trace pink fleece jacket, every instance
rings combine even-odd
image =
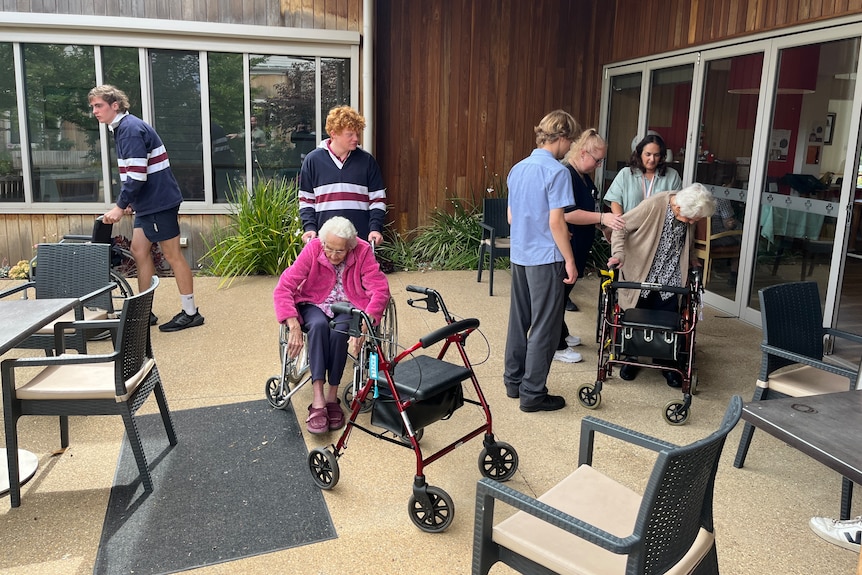
[[[336,270],[323,253],[322,244],[318,238],[313,238],[302,250],[294,263],[283,272],[274,291],[274,303],[277,320],[281,323],[292,317],[297,318],[301,323],[302,319],[297,310],[298,305],[304,303],[320,304],[331,293],[336,281]],[[381,270],[370,245],[365,240],[357,239],[357,246],[347,254],[344,261],[345,267],[342,278],[345,295],[353,306],[364,311],[374,318],[375,324],[379,322],[390,298],[390,292],[387,279]]]

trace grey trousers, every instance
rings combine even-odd
[[[508,326],[503,379],[509,394],[519,393],[521,405],[534,405],[542,400],[547,393],[546,381],[561,332],[564,310],[563,304],[564,288],[563,282],[565,267],[563,262],[534,266],[511,265],[512,275],[509,322]]]

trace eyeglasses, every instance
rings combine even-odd
[[[595,158],[592,153],[588,152],[586,152],[594,161],[597,167],[603,164],[604,160],[604,158],[599,159]]]
[[[338,250],[327,247],[324,243],[323,247],[323,251],[327,254],[334,255],[338,256],[343,255],[349,250],[343,249]]]

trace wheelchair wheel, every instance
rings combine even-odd
[[[309,453],[307,461],[314,482],[320,489],[329,490],[336,486],[340,477],[340,473],[337,459],[334,454],[327,449],[323,448],[316,448]]]
[[[443,490],[437,487],[428,485],[425,489],[431,504],[424,504],[417,499],[415,495],[411,496],[408,506],[408,512],[412,521],[420,530],[430,533],[440,533],[450,526],[454,518],[454,503],[450,496]]]
[[[303,333],[303,339],[304,343],[302,348],[298,355],[292,360],[290,368],[287,372],[287,378],[292,385],[299,384],[309,371],[310,368],[308,360],[308,354],[306,342],[306,335]]]
[[[110,277],[111,281],[116,283],[117,287],[112,292],[112,297],[114,300],[114,304],[115,310],[120,310],[123,304],[123,300],[135,294],[131,286],[126,279],[126,278],[112,270],[110,273]]]
[[[577,390],[577,395],[579,403],[583,406],[589,409],[597,409],[601,403],[601,392],[596,390],[596,386],[590,383],[586,383],[579,386]]]
[[[519,459],[516,451],[511,445],[505,442],[496,442],[491,445],[490,449],[483,448],[479,456],[479,470],[483,476],[501,482],[508,481],[518,469]]]
[[[342,394],[343,403],[352,411],[352,404],[354,397],[353,384],[349,384],[344,387]],[[369,394],[361,405],[359,413],[366,413],[370,412],[373,406],[373,399],[371,399]]]
[[[688,420],[689,414],[689,408],[685,407],[684,403],[676,400],[672,400],[667,403],[664,408],[664,419],[671,425],[683,425]]]
[[[420,442],[424,436],[424,428],[414,430],[414,435],[418,444]],[[399,440],[407,445],[411,445],[409,437],[407,434],[397,436]]]
[[[277,376],[273,376],[267,380],[265,388],[265,394],[270,405],[277,409],[284,409],[289,403],[287,397],[287,386],[282,384],[281,378]]]
[[[398,352],[398,339],[397,316],[396,308],[394,299],[390,297],[389,301],[382,317],[378,330],[378,336],[383,342],[381,346],[388,360],[394,358]]]

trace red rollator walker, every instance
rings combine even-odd
[[[331,309],[338,314],[349,314],[353,317],[348,328],[351,336],[366,334],[363,347],[356,359],[353,385],[344,394],[351,396],[350,415],[336,444],[327,448],[316,448],[309,453],[308,462],[314,481],[320,488],[328,490],[335,487],[340,477],[338,461],[345,451],[350,433],[356,428],[378,438],[415,451],[416,469],[408,510],[411,520],[422,531],[433,533],[445,531],[454,519],[454,503],[446,491],[426,483],[425,467],[474,438],[483,436],[483,447],[478,459],[479,471],[485,477],[501,481],[509,480],[518,468],[518,456],[513,446],[494,439],[491,413],[464,347],[466,340],[478,328],[480,321],[475,318],[456,320],[449,312],[442,298],[434,289],[410,285],[406,291],[422,294],[424,298],[407,301],[408,305],[434,313],[442,311],[446,324],[391,358],[389,341],[376,333],[371,317],[347,304],[334,304]],[[485,418],[482,424],[434,453],[425,456],[419,443],[425,428],[438,421],[447,419],[465,403],[480,406]],[[476,400],[464,396],[462,385],[469,380],[473,384]],[[371,427],[356,422],[359,414],[371,410]],[[436,356],[416,354],[441,342],[442,346]],[[451,352],[452,362],[446,360],[447,352]]]

